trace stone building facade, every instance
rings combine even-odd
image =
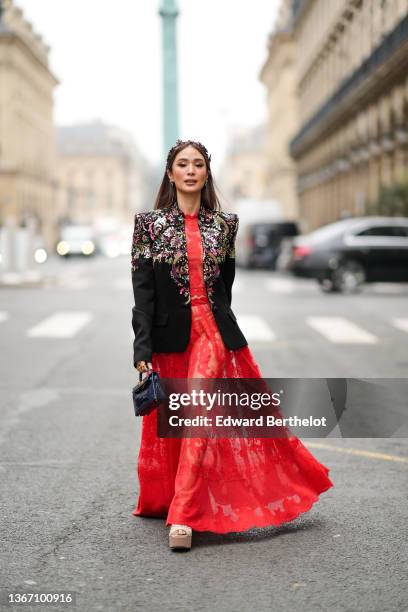
[[[293,34],[296,44],[296,71],[300,126],[290,145],[290,151],[296,163],[300,218],[304,220],[309,230],[346,216],[364,215],[368,205],[377,198],[380,187],[394,184],[406,176],[408,165],[408,0],[297,0],[293,0]]]
[[[53,115],[53,94],[58,81],[49,68],[49,48],[24,17],[22,11],[9,0],[1,0],[0,5],[0,206],[0,225],[17,228],[22,225],[33,222],[41,232],[48,247],[53,243],[55,220],[53,214],[53,184],[56,149]]]
[[[80,123],[68,126],[57,127],[57,147],[58,151],[56,171],[56,213],[59,224],[74,222],[75,223],[94,224],[103,219],[115,219],[121,223],[131,223],[135,211],[145,207],[149,180],[150,167],[138,152],[131,136],[126,131],[106,124],[99,120],[87,123]]]
[[[265,156],[266,188],[267,196],[275,199],[280,202],[283,213],[286,219],[295,220],[299,218],[296,182],[296,166],[289,150],[289,144],[299,127],[299,116],[297,92],[296,67],[296,47],[292,29],[292,0],[283,0],[275,27],[269,37],[267,57],[259,75],[261,82],[265,85],[267,93],[267,119],[265,139]]]
[[[217,178],[217,183],[225,196],[227,200],[228,205],[233,207],[233,202],[240,198],[264,199],[267,195],[266,185],[267,175],[265,148],[266,129],[264,123],[254,127],[238,129],[231,137],[222,167]]]

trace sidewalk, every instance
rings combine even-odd
[[[0,288],[5,287],[40,287],[54,285],[58,284],[60,275],[62,270],[58,259],[54,257],[50,257],[45,263],[36,265],[36,266],[29,270],[11,272],[3,271],[0,265]]]
[[[15,272],[11,272],[0,274],[0,288],[5,287],[40,287],[58,284],[58,274],[47,273],[39,271],[32,270],[19,273]]]

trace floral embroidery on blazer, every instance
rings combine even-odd
[[[188,261],[184,225],[184,215],[176,201],[169,207],[140,213],[136,213],[134,231],[131,251],[132,273],[138,269],[138,258],[152,259],[152,263],[166,263],[171,266],[170,275],[179,288],[180,293],[185,299],[187,305],[190,301],[190,295]],[[213,304],[213,286],[220,273],[219,264],[223,263],[227,258],[235,258],[235,240],[238,229],[239,221],[237,214],[210,210],[201,205],[198,216],[198,223],[201,233],[203,249],[203,274],[209,300]]]

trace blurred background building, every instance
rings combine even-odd
[[[56,157],[53,117],[53,94],[58,81],[49,68],[49,48],[24,18],[21,10],[13,5],[10,0],[3,0],[0,4],[0,224],[9,228],[10,236],[15,235],[21,225],[39,229],[48,243],[52,241],[55,225],[55,209],[53,203],[53,181]],[[11,247],[9,256],[14,261],[17,255]],[[14,244],[14,240],[9,240],[9,245]]]
[[[300,127],[291,142],[290,150],[296,163],[300,218],[305,220],[309,230],[345,216],[365,215],[369,210],[374,211],[380,190],[404,181],[407,169],[408,121],[408,0],[293,0],[292,8],[291,36],[296,47],[295,58]]]
[[[223,192],[232,201],[238,198],[252,198],[261,199],[265,197],[267,176],[265,142],[266,131],[265,125],[263,124],[254,127],[237,129],[231,133],[223,164],[217,180]]]
[[[59,223],[94,224],[103,219],[126,223],[132,222],[134,211],[141,210],[148,205],[150,167],[137,149],[130,132],[108,125],[99,120],[91,122],[57,127],[56,197],[55,204]]]
[[[407,181],[408,111],[408,0],[282,0],[279,16],[269,39],[268,54],[260,76],[267,89],[268,116],[267,139],[268,194],[280,200],[288,217],[297,216],[305,232],[346,216],[362,215],[375,212],[380,191]],[[394,211],[381,210],[386,214]]]
[[[280,11],[274,29],[269,38],[266,59],[260,73],[260,80],[266,86],[267,118],[265,141],[266,195],[277,199],[281,204],[282,211],[285,218],[293,220],[298,219],[299,215],[296,185],[296,170],[295,163],[290,154],[289,145],[291,139],[298,129],[299,119],[295,57],[295,44],[292,27],[293,19],[293,9],[291,0],[283,0],[280,6]]]
[[[54,90],[60,82],[49,68],[50,49],[12,0],[0,0],[0,233],[1,239],[0,262],[5,270],[12,272],[25,271],[33,262],[32,255],[35,243],[43,245],[48,252],[54,252],[62,225],[71,223],[94,225],[111,222],[112,226],[132,223],[134,211],[150,208],[153,185],[153,169],[137,148],[131,134],[125,130],[96,120],[56,128],[54,120]]]

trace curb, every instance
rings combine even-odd
[[[16,288],[52,286],[58,284],[59,275],[51,275],[53,274],[46,275],[43,273],[32,271],[33,272],[15,273],[5,273],[0,276],[0,288]]]

